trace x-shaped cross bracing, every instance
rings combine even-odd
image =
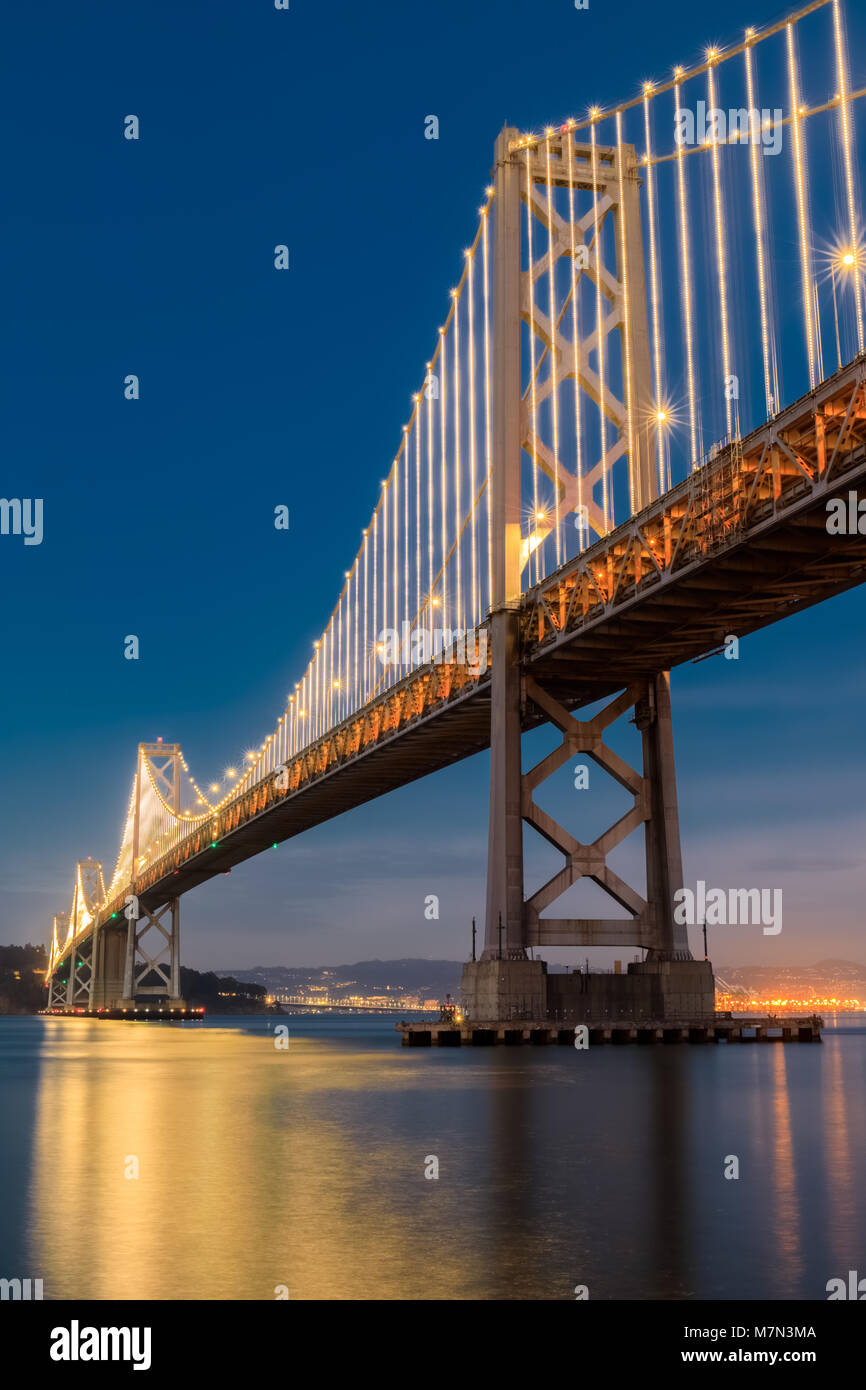
[[[643,696],[643,686],[632,685],[588,721],[578,720],[531,676],[525,677],[526,694],[562,733],[562,744],[521,777],[521,813],[524,820],[565,856],[565,865],[524,903],[526,945],[593,945],[622,943],[624,922],[616,919],[565,919],[541,918],[540,913],[582,877],[590,878],[631,914],[627,935],[638,944],[653,945],[647,901],[613,871],[606,860],[612,850],[651,817],[650,782],[604,743],[603,732]],[[536,804],[532,796],[538,786],[578,753],[586,754],[634,796],[632,808],[590,844],[581,843]]]
[[[595,485],[629,449],[628,408],[610,388],[604,377],[603,363],[607,340],[617,330],[628,331],[624,285],[601,261],[601,238],[606,219],[620,202],[608,189],[618,187],[610,169],[586,167],[576,179],[577,163],[570,167],[574,187],[591,188],[594,204],[572,223],[558,212],[554,203],[554,186],[563,188],[566,165],[563,161],[549,187],[542,161],[536,161],[532,176],[522,185],[521,198],[531,217],[546,227],[549,245],[521,274],[520,315],[544,347],[522,399],[520,429],[522,448],[554,486],[554,502],[543,518],[535,518],[534,536],[542,542],[568,513],[584,507],[589,524],[599,536],[609,531],[612,518],[592,499]],[[594,402],[603,420],[609,421],[617,434],[612,446],[603,446],[603,456],[588,468],[580,467],[580,478],[557,457],[556,449],[540,437],[537,427],[538,410],[569,379]],[[591,330],[581,339],[573,320],[573,336],[564,331],[565,320],[584,276],[593,283],[598,301]],[[536,287],[543,276],[552,276],[559,258],[567,258],[574,264],[569,289],[552,311],[548,291],[546,307],[540,302]],[[549,357],[549,372],[541,381],[541,368]],[[527,563],[534,546],[525,547],[523,563]],[[589,364],[592,354],[597,356],[598,370]]]
[[[171,910],[171,902],[167,902],[156,913],[150,913],[146,907],[142,909],[146,921],[144,925],[135,929],[135,949],[139,956],[146,962],[135,975],[135,993],[163,993],[163,989],[158,985],[142,986],[142,981],[153,971],[163,982],[166,990],[170,991],[170,977],[172,936],[171,929],[164,926],[161,920],[165,914]],[[141,943],[143,938],[153,928],[157,929],[165,940],[155,956],[150,956]]]

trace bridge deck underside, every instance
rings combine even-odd
[[[470,693],[332,769],[328,773],[232,832],[213,849],[208,849],[140,895],[148,907],[195,886],[274,845],[378,797],[480,751],[489,744],[489,678],[478,683]]]
[[[797,514],[772,521],[738,545],[713,556],[576,630],[526,652],[525,667],[568,707],[578,708],[614,692],[640,677],[671,668],[720,646],[728,634],[741,637],[861,583],[866,576],[866,535],[829,536],[826,527],[826,497],[808,499]],[[141,895],[148,906],[185,891],[271,846],[377,797],[483,750],[489,745],[489,680],[486,676],[455,703],[444,706],[343,763],[242,826]],[[839,495],[866,483],[865,459],[847,472]],[[530,728],[542,721],[531,702],[527,702],[523,727]]]
[[[866,535],[831,536],[827,534],[825,500],[799,515],[777,523],[738,547],[715,555],[689,573],[655,589],[560,640],[535,648],[526,665],[563,703],[583,705],[612,693],[637,679],[673,667],[720,647],[730,634],[740,638],[857,585],[866,578]],[[846,488],[866,484],[866,463],[846,483]]]
[[[866,487],[866,360],[859,358],[813,393],[711,462],[523,596],[521,619],[522,666],[567,708],[580,708],[636,681],[717,649],[730,634],[740,638],[861,583],[866,577],[866,535],[828,533],[828,499],[847,499]],[[453,667],[421,667],[290,762],[288,786],[276,791],[271,778],[244,793],[246,799],[222,814],[213,849],[206,824],[137,877],[133,890],[150,910],[284,840],[486,748],[490,733],[490,674]],[[526,701],[524,728],[542,722],[542,713]],[[121,911],[123,898],[105,906],[104,920]]]

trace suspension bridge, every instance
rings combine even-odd
[[[484,952],[463,973],[467,1009],[475,1017],[544,1016],[546,983],[529,947],[629,945],[645,949],[645,960],[629,967],[630,989],[648,991],[657,1016],[701,1016],[712,1010],[712,966],[691,956],[686,929],[674,921],[673,896],[682,879],[668,671],[866,579],[866,539],[858,526],[858,491],[866,472],[866,357],[864,353],[864,246],[856,134],[866,88],[852,86],[841,0],[818,0],[643,87],[637,96],[532,133],[505,127],[496,140],[492,175],[402,434],[328,621],[273,730],[214,783],[194,778],[178,743],[141,742],[115,868],[107,884],[99,861],[77,863],[70,909],[55,916],[47,981],[49,1009],[95,1011],[181,1005],[179,903],[182,893],[318,823],[490,747],[490,812]],[[633,796],[631,809],[592,843],[581,843],[535,803],[535,789],[578,752],[589,756]],[[595,881],[627,914],[625,919],[556,918],[545,914],[580,877]],[[562,853],[562,869],[528,897],[524,890],[524,824]],[[627,884],[610,866],[611,851],[643,827],[646,890]],[[642,767],[630,766],[604,742],[605,729],[630,709],[642,738]],[[524,773],[521,733],[548,722],[562,734],[560,747]]]

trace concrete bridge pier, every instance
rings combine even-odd
[[[154,1005],[177,1009],[186,1009],[180,987],[179,898],[174,898],[158,909],[139,908],[131,896],[128,911],[142,915],[119,916],[97,927],[69,951],[52,976],[49,987],[48,1007],[81,1011],[135,1010]]]
[[[685,927],[673,922],[673,893],[683,885],[668,672],[637,679],[590,720],[581,721],[568,706],[570,682],[560,661],[523,663],[520,622],[524,570],[531,553],[522,539],[521,475],[526,442],[522,403],[521,320],[534,293],[536,265],[522,266],[522,176],[542,194],[551,169],[532,166],[532,155],[525,153],[525,173],[515,152],[516,131],[505,126],[498,137],[495,153],[493,380],[491,506],[491,728],[490,801],[485,936],[481,959],[464,966],[462,990],[465,1011],[472,1019],[548,1018],[552,987],[543,961],[528,959],[528,947],[632,945],[646,949],[646,959],[623,976],[586,976],[561,1006],[585,1016],[594,1008],[645,1017],[703,1018],[714,1011],[712,966],[692,959]],[[621,231],[610,276],[620,282],[630,262],[633,314],[616,325],[632,357],[634,400],[641,405],[653,399],[646,323],[641,222],[635,180],[616,177],[612,164],[594,172],[586,185],[615,212]],[[633,795],[633,808],[591,844],[582,844],[534,802],[535,788],[579,753],[584,753]],[[630,914],[630,920],[571,920],[541,916],[581,877],[589,877]],[[564,855],[564,867],[527,900],[523,895],[523,821]],[[561,746],[528,772],[522,772],[521,732],[529,703],[562,734]],[[609,852],[643,824],[645,832],[646,900],[608,865]],[[631,708],[642,737],[642,771],[631,767],[603,741],[606,728]],[[642,443],[631,442],[629,463],[642,507],[657,495],[657,478]],[[610,158],[634,158],[622,149]]]
[[[130,919],[125,943],[122,994],[118,1007],[130,1009],[141,999],[156,1000],[174,1008],[186,1008],[180,989],[180,898],[174,897],[157,909],[150,909],[139,902],[137,908],[141,915]]]
[[[121,1007],[123,992],[127,937],[127,922],[123,920],[105,925],[96,932],[96,964],[90,1003],[90,1009]]]
[[[596,1018],[682,1020],[694,1024],[714,1018],[714,982],[711,962],[692,958],[686,926],[674,920],[674,892],[683,885],[668,674],[664,672],[625,691],[589,721],[580,721],[532,676],[522,677],[525,692],[562,732],[562,746],[524,774],[520,762],[520,708],[513,709],[515,685],[502,678],[492,692],[491,797],[485,946],[480,960],[464,965],[461,986],[464,1013],[471,1019],[561,1018],[578,1021]],[[534,790],[547,776],[581,753],[587,754],[634,795],[633,809],[589,845],[581,843],[533,801]],[[628,964],[625,974],[548,974],[545,961],[529,959],[528,948],[603,946],[644,947],[646,959]],[[582,877],[589,877],[630,913],[630,920],[548,918],[541,913]],[[564,855],[564,866],[534,894],[524,899],[522,826],[524,820]],[[643,824],[646,861],[646,899],[620,878],[607,864],[608,853]],[[642,738],[642,769],[631,768],[603,742],[603,731],[632,705]]]

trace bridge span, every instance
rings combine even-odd
[[[179,743],[141,743],[116,866],[108,885],[96,860],[77,864],[71,909],[55,918],[48,982],[51,1002],[107,1009],[157,997],[179,1004],[179,901],[183,893],[326,820],[490,747],[490,818],[484,952],[466,967],[465,1004],[473,1017],[545,1016],[546,986],[529,947],[627,944],[646,951],[628,988],[651,988],[653,1017],[712,1012],[712,967],[692,957],[686,929],[673,919],[673,895],[682,882],[668,671],[864,582],[866,540],[855,520],[866,467],[866,332],[854,111],[864,93],[850,91],[840,2],[819,0],[661,84],[647,83],[642,96],[534,134],[502,129],[476,231],[397,451],[328,624],[274,731],[220,782],[201,786],[190,775]],[[653,140],[653,113],[666,92],[682,103],[688,86],[713,100],[722,63],[754,94],[756,50],[783,43],[790,101],[776,134],[791,141],[790,161],[758,160],[762,132],[749,128],[667,151]],[[582,844],[537,806],[534,790],[577,752],[584,752],[632,794],[632,808],[591,844]],[[794,262],[777,268],[798,285],[802,320],[794,345],[773,286],[770,180],[787,180],[800,232]],[[797,47],[801,27],[821,20],[836,97],[811,107],[800,92]],[[627,914],[627,920],[553,918],[546,912],[580,877],[591,877]],[[529,898],[523,889],[523,827],[527,824],[563,854],[563,868]],[[644,829],[647,888],[640,892],[613,872],[608,856],[627,835]],[[629,767],[603,740],[608,725],[632,707],[642,737],[643,767]],[[521,767],[521,733],[547,721],[559,728],[562,746],[527,772]],[[830,154],[843,175],[830,200],[809,196],[815,165]],[[665,217],[679,254],[665,318],[665,267],[659,249]],[[711,241],[700,250],[689,199],[712,205]],[[725,216],[726,192],[739,183],[752,217],[734,222]],[[737,317],[729,267],[735,263],[753,291]],[[828,520],[853,497],[855,524],[840,532]],[[643,115],[639,146],[625,138],[633,114]],[[697,312],[701,296],[718,310],[715,326]],[[833,247],[822,269],[818,243]],[[578,711],[607,701],[587,720]]]

